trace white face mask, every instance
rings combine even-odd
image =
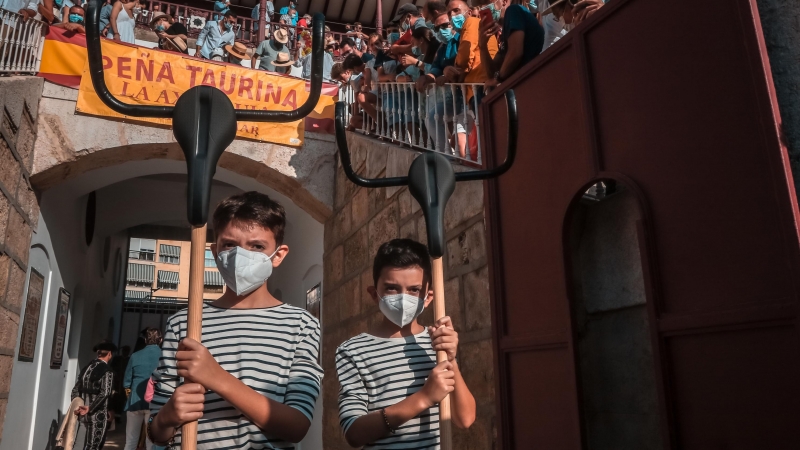
[[[227,286],[239,296],[248,294],[259,288],[271,276],[273,268],[271,258],[276,254],[278,249],[270,256],[260,252],[252,252],[237,246],[232,249],[220,252],[215,260],[220,273]]]
[[[396,294],[394,295],[388,295],[381,297],[379,304],[381,312],[394,324],[402,328],[409,324],[422,313],[424,306],[424,298],[422,298],[407,294]]]

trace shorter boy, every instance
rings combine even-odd
[[[417,318],[433,299],[430,258],[425,245],[408,239],[397,239],[381,244],[373,263],[374,286],[366,288],[385,318],[370,330],[346,341],[338,347],[336,355],[337,371],[340,383],[339,404],[340,425],[350,446],[367,449],[406,448],[434,450],[439,448],[439,403],[446,395],[451,394],[452,423],[461,428],[468,428],[475,420],[475,401],[461,375],[456,358],[458,336],[449,317],[443,317],[427,329],[418,323]],[[446,351],[448,360],[436,365],[436,351]]]

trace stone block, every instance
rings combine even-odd
[[[23,114],[22,120],[20,122],[16,144],[16,149],[21,159],[23,167],[28,174],[30,174],[32,170],[33,160],[33,152],[36,135],[35,126],[27,116],[27,114]]]
[[[355,227],[361,226],[370,217],[370,209],[368,189],[364,188],[358,188],[351,202],[351,214],[352,226]]]
[[[408,221],[400,227],[399,237],[408,239],[417,240],[416,222],[412,220]]]
[[[368,291],[368,287],[374,286],[374,282],[371,267],[362,272],[361,277],[361,289],[360,293],[361,305],[361,312],[363,313],[376,310],[379,308]]]
[[[427,229],[425,220],[423,215],[416,219],[417,237],[418,242],[428,245],[427,234]]]
[[[495,406],[493,402],[489,404],[485,404],[477,403],[477,409],[476,420],[469,429],[464,430],[454,426],[453,428],[453,448],[461,450],[486,450],[495,449],[496,433],[493,433],[494,421],[494,410]],[[492,414],[488,414],[483,410],[492,409]]]
[[[361,306],[360,281],[360,276],[356,276],[345,282],[340,290],[339,306],[340,310],[340,320],[343,321],[350,319],[360,314]]]
[[[332,238],[335,243],[339,243],[343,241],[346,236],[351,232],[351,209],[346,205],[334,214],[331,220],[333,221],[332,232]]]
[[[384,208],[387,203],[386,199],[384,197],[384,192],[385,188],[374,188],[372,189],[367,189],[368,196],[369,200],[369,211],[371,215]]]
[[[460,278],[456,277],[444,282],[446,315],[450,316],[455,330],[460,331],[464,330],[463,311],[463,300],[461,294],[461,282]]]
[[[346,195],[348,191],[347,183],[350,183],[340,166],[336,169],[335,176],[334,210],[340,208],[345,202]]]
[[[23,264],[27,266],[28,254],[31,238],[31,227],[25,222],[20,214],[14,208],[10,208],[8,226],[6,230],[5,246],[7,252],[17,257]]]
[[[488,270],[488,266],[485,266],[480,269],[469,273],[464,276],[464,304],[465,308],[464,315],[466,321],[465,328],[468,331],[483,329],[491,327],[491,313],[489,295]]]
[[[324,259],[324,272],[323,276],[324,280],[324,286],[330,286],[332,289],[340,281],[343,275],[344,262],[343,257],[343,246],[339,245],[330,252]]]
[[[19,204],[25,213],[29,222],[32,224],[32,228],[36,229],[39,217],[39,205],[35,193],[26,180],[22,179],[18,188],[17,196]],[[3,220],[2,211],[0,208],[0,220]]]
[[[344,274],[349,275],[356,271],[360,271],[367,263],[369,257],[367,253],[368,249],[368,234],[367,227],[365,226],[359,229],[349,238],[344,242]]]
[[[10,277],[9,271],[10,269],[10,265],[12,264],[16,265],[8,255],[3,253],[4,254],[0,254],[0,299],[4,305],[8,305],[9,299],[7,295],[7,288],[9,283]]]
[[[369,254],[372,258],[376,253],[381,244],[397,237],[398,233],[397,207],[395,201],[386,207],[369,222]]]
[[[19,315],[12,312],[4,308],[0,308],[0,348],[12,349],[16,348],[18,330],[20,319]]]
[[[9,272],[2,272],[4,268],[2,260],[0,258],[0,277],[6,277],[6,273],[8,273],[8,277],[7,292],[5,292],[4,302],[10,310],[19,314],[22,305],[25,282],[26,271],[21,268],[6,255],[2,255],[5,260],[10,261],[7,265],[11,267]]]
[[[9,212],[12,207],[8,199],[0,191],[0,242],[4,243],[8,224]]]
[[[8,193],[13,196],[15,192],[21,176],[21,171],[20,166],[13,154],[8,144],[4,139],[0,138],[0,182]]]
[[[468,267],[485,262],[486,255],[485,240],[485,232],[482,220],[474,224],[447,243],[447,267],[449,271],[463,267]]]
[[[399,216],[401,220],[406,218],[412,214],[412,203],[416,203],[416,199],[413,198],[407,188],[403,188],[401,192],[398,197],[399,209]]]
[[[13,356],[0,355],[0,393],[8,393],[10,390],[11,378],[13,362]]]
[[[444,220],[445,224],[445,230],[448,231],[463,223],[469,219],[483,212],[483,185],[481,181],[471,181],[467,182],[456,183],[456,188],[446,207]]]
[[[2,437],[3,433],[3,426],[6,413],[8,400],[6,399],[0,399],[0,438]]]
[[[341,310],[340,305],[341,289],[336,289],[324,294],[322,309],[322,326],[324,333],[328,334],[329,328],[337,326],[341,319],[340,312]],[[326,342],[323,338],[323,351],[325,348]]]
[[[385,171],[387,167],[388,152],[386,148],[371,148],[366,151],[366,178],[375,178]]]

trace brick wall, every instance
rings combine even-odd
[[[381,312],[365,291],[372,283],[371,266],[372,258],[380,244],[395,237],[408,237],[427,243],[424,219],[418,205],[406,188],[363,189],[347,180],[339,164],[335,178],[334,212],[325,225],[325,236],[322,358],[325,375],[323,386],[323,437],[325,450],[349,449],[339,426],[337,398],[339,388],[334,361],[336,347],[345,340],[367,330],[371,324],[382,319]],[[447,311],[452,318],[460,337],[459,363],[467,384],[475,396],[478,405],[477,420],[469,430],[454,429],[454,448],[487,450],[495,447],[495,415],[493,365],[488,280],[483,213],[483,185],[479,182],[459,183],[447,207],[445,218],[447,245],[445,260],[445,284]],[[411,152],[348,133],[354,168],[363,175],[377,177],[405,175],[415,155]],[[420,320],[424,324],[432,324],[432,306],[424,312]]]
[[[38,203],[29,181],[33,160],[33,149],[36,133],[36,120],[42,88],[42,79],[33,77],[11,77],[0,79],[0,101],[2,117],[0,124],[0,440],[3,432],[2,426],[5,417],[20,320],[23,308],[23,292],[32,232],[36,227],[39,215]]]

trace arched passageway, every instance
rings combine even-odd
[[[70,391],[80,367],[92,359],[91,347],[97,342],[126,328],[122,311],[129,238],[144,229],[154,233],[165,232],[174,236],[187,232],[185,163],[176,144],[160,144],[125,146],[79,155],[67,163],[55,165],[32,176],[32,183],[41,190],[39,220],[31,242],[30,267],[44,277],[38,340],[47,348],[53,339],[58,303],[63,288],[70,298],[63,365],[53,370],[46,352],[39,351],[37,360],[13,371],[9,409],[15,413],[6,417],[5,428],[17,431],[4,435],[1,449],[46,449],[69,399]],[[224,198],[239,192],[254,190],[268,194],[283,205],[287,214],[285,242],[290,248],[289,256],[270,278],[270,291],[280,291],[283,301],[305,308],[306,291],[322,281],[323,223],[330,208],[302,183],[278,170],[239,155],[225,154],[214,179],[211,197],[212,206]],[[304,442],[305,448],[321,448],[320,412]]]

